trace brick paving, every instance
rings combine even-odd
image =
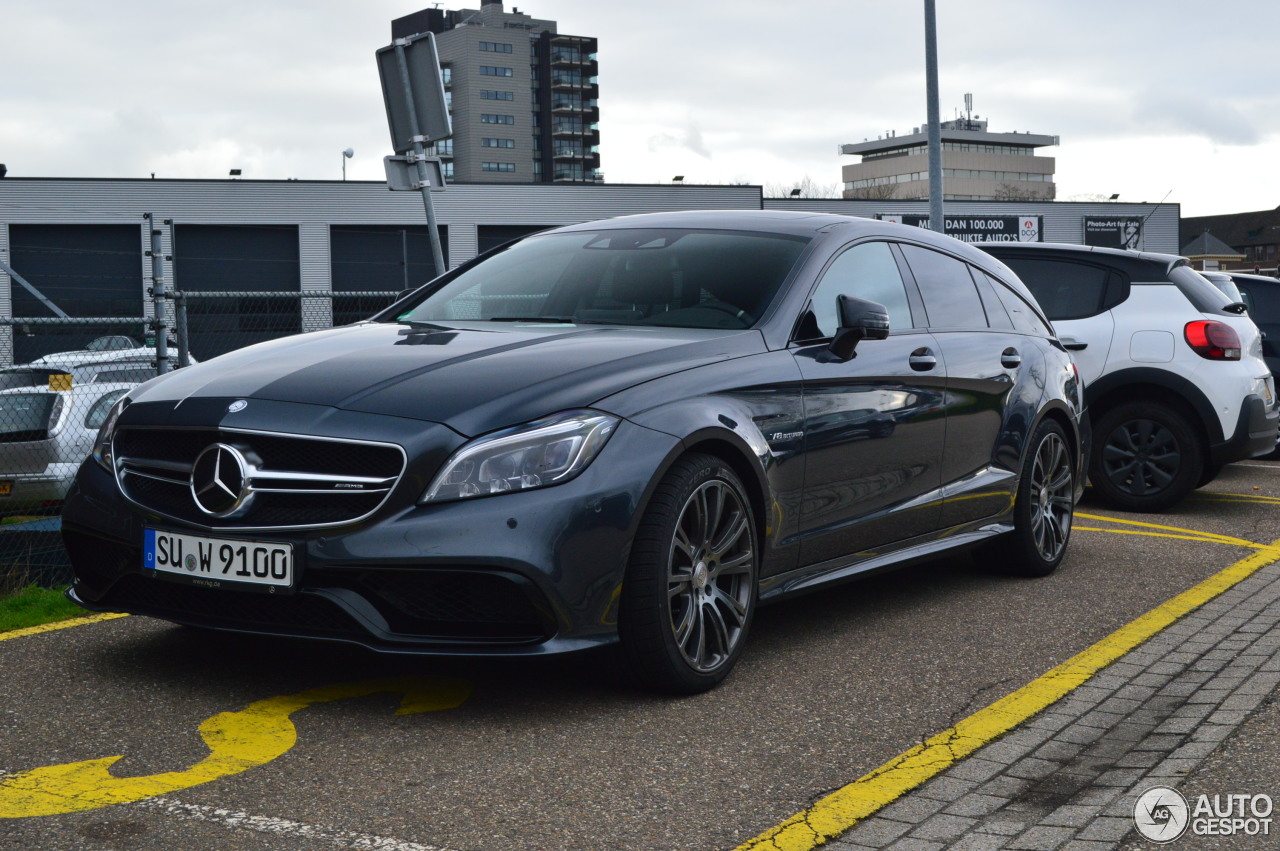
[[[1126,837],[1137,836],[1132,814],[1136,798],[1152,786],[1177,787],[1275,692],[1280,683],[1280,566],[1272,563],[1156,635],[1043,712],[887,806],[823,847],[845,851],[861,849],[915,849],[1063,851],[1116,848]]]

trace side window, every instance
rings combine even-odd
[[[1033,294],[1042,309],[1050,320],[1079,319],[1097,315],[1110,307],[1108,296],[1109,284],[1112,275],[1106,268],[1063,260],[1013,257],[1003,258]]]
[[[904,283],[889,245],[883,242],[870,242],[857,245],[841,253],[825,272],[813,295],[810,311],[819,333],[804,333],[805,337],[833,337],[838,327],[837,296],[843,294],[883,304],[888,310],[891,331],[914,327]]]
[[[965,263],[935,251],[911,245],[903,245],[902,249],[924,299],[930,326],[937,328],[988,328],[988,322],[978,291]]]
[[[1053,332],[1043,321],[1032,306],[1019,295],[996,279],[987,276],[988,280],[1006,309],[1014,324],[1015,330],[1023,333],[1041,336],[1053,336]]]
[[[970,271],[977,287],[991,328],[1003,330],[1014,330],[1015,326],[1007,311],[996,293],[995,288],[1001,286],[978,268],[970,267]]]
[[[101,427],[112,405],[127,392],[127,387],[109,392],[96,400],[85,417],[84,425],[88,429],[97,429]]]
[[[1250,312],[1254,312],[1256,306],[1260,319],[1265,322],[1273,321],[1272,317],[1280,315],[1280,286],[1273,286],[1265,284],[1258,285],[1251,282],[1247,291],[1241,286],[1242,294],[1247,296]]]

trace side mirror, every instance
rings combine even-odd
[[[839,317],[839,326],[828,348],[839,360],[846,361],[855,357],[857,344],[865,339],[885,339],[889,334],[890,327],[887,309],[881,304],[840,294],[837,298],[837,313]]]

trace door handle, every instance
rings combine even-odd
[[[1083,341],[1079,341],[1070,337],[1059,337],[1059,341],[1062,343],[1063,347],[1069,351],[1080,351],[1086,349],[1089,343]]]
[[[922,372],[932,370],[937,364],[937,360],[932,350],[927,347],[922,347],[912,352],[909,358],[909,364],[913,370]]]
[[[1016,349],[1009,347],[1004,350],[1001,356],[1001,363],[1005,368],[1012,369],[1017,368],[1022,362],[1020,355]]]

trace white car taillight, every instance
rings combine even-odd
[[[1235,329],[1225,323],[1213,320],[1198,320],[1185,324],[1184,336],[1189,346],[1201,357],[1212,360],[1240,361],[1241,357],[1241,341]]]

